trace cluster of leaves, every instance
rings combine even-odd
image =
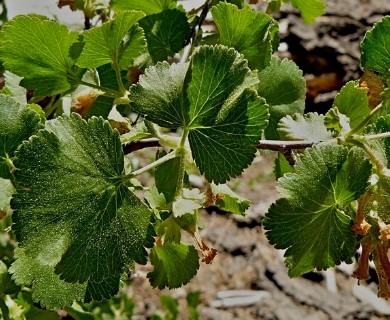
[[[33,300],[48,308],[64,307],[76,301],[87,302],[107,299],[116,295],[136,263],[144,265],[149,257],[154,269],[147,275],[152,286],[174,288],[187,283],[198,272],[199,260],[210,264],[216,254],[199,235],[198,210],[212,205],[242,216],[251,203],[233,192],[225,183],[243,172],[257,154],[260,139],[287,140],[314,146],[293,152],[297,163],[291,164],[281,154],[275,164],[281,198],[271,206],[264,222],[267,237],[276,248],[287,249],[285,254],[290,276],[297,276],[314,269],[321,270],[351,259],[360,243],[365,243],[367,261],[371,256],[377,263],[382,280],[379,295],[390,295],[387,281],[390,276],[390,264],[383,253],[388,247],[387,228],[389,197],[389,137],[390,17],[385,17],[368,32],[362,44],[362,64],[366,73],[362,80],[346,83],[327,114],[305,113],[305,82],[299,69],[291,60],[277,58],[273,53],[278,47],[278,23],[268,14],[254,10],[240,1],[206,1],[200,14],[187,12],[173,0],[135,1],[113,0],[108,8],[95,8],[90,1],[71,1],[72,8],[96,13],[105,22],[83,32],[71,31],[65,26],[42,16],[32,15],[18,16],[6,23],[0,35],[0,55],[4,69],[5,85],[0,96],[0,123],[0,165],[1,205],[1,209],[8,217],[12,212],[12,230],[17,242],[15,254],[5,268],[15,285],[31,288]],[[151,145],[161,147],[154,161],[139,169],[131,166],[127,150]],[[322,1],[314,0],[320,10],[307,7],[308,1],[293,0],[307,22],[323,12]],[[207,186],[201,190],[192,187],[187,176],[189,171],[201,173]],[[209,9],[215,25],[215,32],[200,32],[204,17]],[[154,186],[144,186],[135,178],[149,170],[154,170]],[[195,245],[182,242],[182,230],[192,235]],[[71,109],[64,103],[70,96],[72,101]],[[270,5],[279,6],[282,1],[270,1]],[[354,274],[363,280],[361,268]]]

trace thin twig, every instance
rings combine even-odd
[[[255,147],[258,149],[269,150],[283,152],[287,152],[290,150],[304,149],[312,146],[317,142],[309,141],[290,141],[268,140],[260,140],[258,145]],[[160,139],[154,138],[143,139],[143,140],[128,142],[123,145],[123,150],[124,154],[128,154],[141,149],[152,147],[161,147],[161,143],[160,145],[159,140]]]
[[[184,52],[180,60],[180,62],[186,62],[191,54],[193,46],[198,35],[199,30],[200,31],[203,24],[211,7],[212,1],[213,0],[206,0],[202,7],[204,7],[203,8],[200,15],[196,25],[192,28],[191,35],[191,36],[188,40],[185,47]]]

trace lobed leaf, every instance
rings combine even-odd
[[[266,103],[251,89],[258,81],[247,66],[247,61],[233,49],[219,45],[199,47],[194,53],[190,64],[175,64],[171,66],[165,62],[146,69],[145,75],[141,76],[138,84],[131,87],[130,91],[134,110],[144,115],[150,120],[164,127],[175,128],[182,126],[190,132],[188,136],[193,157],[201,172],[207,179],[216,183],[222,183],[232,177],[239,175],[253,160],[261,133],[267,124],[268,110]]]
[[[256,92],[251,89],[257,81],[248,68],[246,60],[234,50],[223,46],[203,46],[196,51],[191,62],[191,67],[188,75],[189,81],[187,92],[189,100],[189,141],[193,157],[202,174],[209,180],[218,184],[223,183],[230,178],[237,176],[251,163],[255,155],[257,143],[263,130],[267,124],[268,114],[268,107],[263,99],[257,96]]]
[[[147,277],[148,277],[152,286],[161,289],[167,287],[171,289],[179,287],[189,282],[195,275],[199,267],[199,260],[198,253],[194,246],[181,243],[167,243],[162,246],[154,246],[151,251],[150,258],[155,270],[148,273]]]
[[[147,42],[148,50],[154,63],[165,60],[173,55],[183,48],[187,40],[191,34],[191,29],[189,23],[188,23],[186,14],[182,11],[175,9],[173,10],[165,10],[159,13],[147,16],[140,20],[139,25],[143,28]]]
[[[145,74],[141,76],[137,85],[131,87],[130,92],[130,96],[134,103],[132,105],[134,110],[146,116],[147,119],[167,128],[175,128],[179,127],[188,120],[185,111],[187,103],[184,93],[184,81],[188,67],[188,63],[170,65],[166,62],[162,62],[146,69]]]
[[[390,29],[390,17],[386,16],[376,23],[375,23],[373,28],[366,33],[364,38],[361,44],[361,49],[362,53],[361,62],[362,67],[371,71],[376,72],[385,80],[390,80],[390,34],[388,30]]]
[[[281,59],[277,57],[272,57],[270,65],[259,73],[259,77],[258,94],[265,99],[270,108],[269,112],[270,112],[269,124],[265,131],[265,137],[268,139],[279,139],[279,135],[277,131],[277,126],[281,118],[297,113],[303,114],[305,106],[306,90],[306,84],[301,71],[293,61],[286,59]]]
[[[277,187],[283,197],[273,204],[266,215],[264,225],[269,242],[279,249],[287,249],[285,254],[290,276],[298,276],[314,269],[320,270],[329,268],[343,261],[350,261],[355,251],[357,242],[356,235],[351,229],[351,225],[353,217],[349,204],[363,194],[368,186],[368,180],[371,174],[371,165],[361,149],[353,149],[349,151],[346,147],[335,145],[319,145],[305,151],[298,161],[294,168],[296,173],[287,173],[279,179]]]
[[[324,122],[324,116],[316,113],[309,113],[302,115],[298,113],[291,116],[288,115],[280,120],[278,127],[278,131],[281,139],[288,140],[306,140],[315,142],[319,142],[329,140],[332,138],[332,134],[326,129]]]
[[[76,64],[81,67],[88,68],[93,68],[102,66],[108,63],[112,63],[118,66],[121,70],[125,70],[131,66],[136,58],[144,51],[146,44],[142,29],[138,26],[137,22],[144,17],[144,13],[137,11],[125,11],[116,14],[114,18],[98,27],[93,28],[84,32],[82,40],[84,46]]]
[[[302,17],[306,23],[313,23],[316,18],[324,14],[326,10],[326,6],[323,0],[291,0],[292,5],[296,8],[298,8],[301,12]]]
[[[261,70],[269,65],[273,48],[277,47],[279,40],[277,36],[278,32],[278,23],[269,15],[261,12],[257,12],[248,7],[241,9],[230,3],[221,2],[210,10],[214,19],[220,35],[219,42],[229,47],[233,47],[247,59],[250,68]]]
[[[10,179],[11,175],[9,166],[6,164],[15,156],[15,152],[24,140],[26,140],[44,126],[38,113],[16,101],[10,96],[0,95],[0,123],[2,124],[0,127],[0,178]]]
[[[340,91],[336,96],[334,100],[333,107],[337,107],[340,112],[350,118],[350,125],[351,129],[355,128],[359,124],[369,115],[370,111],[369,105],[369,101],[366,90],[358,87],[356,81],[351,81],[346,84],[343,87]]]
[[[77,289],[77,297],[71,296],[65,299],[80,298],[81,293],[84,300],[107,298],[117,292],[120,276],[133,262],[146,263],[147,254],[145,248],[151,246],[153,241],[149,210],[121,181],[124,170],[123,153],[118,132],[113,130],[107,121],[100,118],[92,118],[87,122],[83,120],[75,113],[68,117],[60,117],[46,123],[45,129],[23,144],[18,151],[15,163],[17,169],[15,176],[17,191],[12,200],[14,230],[25,261],[17,262],[14,268],[14,277],[19,283],[32,284],[36,299],[41,300],[48,304],[58,304],[51,297],[50,292],[43,292],[49,278],[57,282],[78,283],[83,286]],[[61,297],[68,294],[58,292]]]
[[[21,85],[26,88],[30,89],[34,89],[37,96],[50,96],[68,91],[76,85],[78,80],[80,79],[85,71],[75,66],[75,60],[70,54],[71,47],[77,40],[79,33],[74,31],[70,32],[66,26],[35,15],[20,15],[6,23],[2,31],[2,40],[0,49],[1,59],[4,63],[5,68],[23,78]]]

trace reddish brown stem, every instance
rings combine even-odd
[[[371,252],[373,246],[369,243],[363,242],[362,245],[362,253],[359,259],[358,266],[357,268],[351,276],[359,280],[359,284],[360,284],[360,280],[366,280],[370,278],[369,273],[369,256]]]
[[[367,192],[358,200],[358,206],[356,216],[354,222],[351,229],[356,233],[360,235],[366,235],[369,231],[371,229],[371,225],[365,220],[365,208],[367,203],[372,196],[372,194]]]

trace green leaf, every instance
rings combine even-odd
[[[381,139],[373,139],[366,142],[373,150],[376,157],[388,168],[390,168],[390,138],[385,138]],[[372,135],[373,134],[378,134],[388,132],[390,132],[390,115],[386,115],[388,116],[378,118],[376,122],[367,127],[364,133]]]
[[[20,147],[15,165],[18,169],[15,174],[17,191],[12,200],[14,231],[26,261],[17,263],[13,276],[22,283],[28,279],[32,283],[36,298],[47,304],[58,304],[51,299],[51,295],[44,292],[50,273],[53,282],[59,274],[61,280],[82,285],[77,291],[80,299],[80,290],[84,291],[82,297],[86,300],[106,298],[116,293],[119,283],[119,277],[133,262],[146,263],[146,247],[152,246],[153,240],[149,209],[121,182],[124,169],[124,158],[118,132],[110,127],[109,123],[100,118],[92,118],[87,122],[75,113],[68,117],[60,117],[46,123],[46,128]],[[73,296],[59,289],[58,296],[69,301]]]
[[[387,17],[382,18],[379,22],[375,23],[373,28],[366,33],[364,38],[361,44],[361,48],[362,54],[361,63],[362,67],[371,71],[376,72],[385,80],[390,80],[390,32],[389,34],[390,26],[390,16],[385,16]]]
[[[145,74],[140,76],[138,84],[131,87],[130,92],[130,97],[134,102],[132,106],[134,110],[146,116],[147,119],[164,127],[171,128],[176,128],[181,126],[188,121],[188,117],[185,113],[187,102],[185,101],[184,92],[184,81],[188,67],[187,63],[169,65],[167,62],[161,62],[145,70]]]
[[[325,126],[329,129],[336,131],[336,133],[344,134],[348,133],[351,129],[350,125],[350,121],[349,117],[344,114],[339,112],[338,108],[334,106],[330,109],[328,111],[325,116],[324,121]]]
[[[316,113],[309,113],[302,115],[297,113],[292,116],[288,115],[280,120],[278,127],[278,131],[281,139],[286,140],[307,140],[315,142],[319,142],[329,140],[332,138],[332,134],[326,129],[324,122],[324,116]]]
[[[164,244],[165,243],[180,243],[181,237],[181,229],[180,227],[173,216],[174,215],[170,215],[169,217],[162,222],[159,226],[157,231],[157,235],[162,238]]]
[[[188,76],[190,79],[187,91],[189,102],[189,124],[185,127],[189,129],[189,141],[193,157],[202,174],[209,180],[218,184],[226,182],[230,178],[238,176],[252,161],[255,155],[257,144],[263,130],[267,124],[268,114],[268,107],[264,100],[257,96],[256,92],[250,89],[257,81],[248,68],[246,60],[233,49],[222,46],[204,46],[197,49],[194,54]]]
[[[144,35],[142,30],[136,23],[145,16],[142,12],[132,11],[125,11],[119,13],[111,20],[99,26],[83,32],[83,41],[85,44],[81,53],[77,61],[77,66],[88,68],[95,68],[112,62],[114,66],[118,66],[121,70],[125,70],[131,66],[134,60],[142,53],[146,46]]]
[[[32,135],[36,133],[43,125],[42,125],[40,117],[36,112],[14,100],[11,96],[0,95],[0,123],[3,125],[0,125],[0,177],[8,179],[11,177],[10,171],[10,167],[12,167],[12,160],[18,147],[23,141],[28,139]]]
[[[11,95],[14,99],[20,103],[25,104],[27,103],[27,90],[24,88],[20,86],[20,83],[23,78],[16,75],[8,71],[5,71],[3,75],[4,77],[5,86],[0,90],[0,94],[7,94]]]
[[[251,202],[248,200],[238,195],[225,184],[217,185],[212,183],[210,184],[211,190],[215,198],[214,202],[217,207],[222,210],[241,215],[245,215],[245,211],[250,207]]]
[[[181,162],[179,157],[177,157],[160,164],[155,170],[155,183],[157,188],[160,192],[164,194],[167,204],[173,201],[177,186],[178,182]],[[168,153],[164,152],[159,153],[157,159],[162,157]]]
[[[279,179],[277,187],[283,197],[272,205],[264,221],[264,226],[269,242],[279,249],[287,249],[285,254],[290,276],[298,276],[314,269],[320,270],[329,268],[343,261],[350,261],[356,248],[357,241],[356,234],[350,229],[354,213],[350,210],[350,202],[358,199],[365,191],[368,186],[368,180],[371,174],[371,163],[365,158],[363,150],[354,148],[350,151],[345,147],[334,145],[319,145],[305,151],[304,155],[299,158],[295,167],[296,173],[288,173]]]
[[[298,8],[301,12],[302,17],[306,23],[313,23],[317,17],[323,15],[326,11],[326,6],[323,0],[291,0],[292,5],[296,8]]]
[[[155,270],[148,273],[147,277],[148,277],[152,286],[161,289],[167,287],[171,289],[179,287],[189,282],[195,275],[199,267],[199,259],[197,250],[191,245],[173,243],[169,243],[162,246],[154,246],[151,251],[150,258]]]
[[[15,190],[10,180],[6,179],[4,179],[0,177],[0,191],[1,189],[0,196],[0,221],[4,216],[5,215],[10,215],[12,212],[10,205],[10,201]]]
[[[259,78],[260,82],[258,88],[258,93],[261,97],[265,98],[267,103],[270,107],[270,115],[269,124],[265,131],[265,137],[268,139],[273,139],[277,140],[280,138],[277,130],[277,126],[281,118],[287,115],[292,115],[296,113],[303,113],[305,106],[306,88],[305,90],[306,84],[301,71],[293,61],[286,59],[282,60],[276,57],[272,57],[270,65],[259,73]]]
[[[166,10],[160,13],[149,15],[142,19],[139,23],[144,30],[149,52],[154,62],[162,61],[172,56],[184,47],[187,40],[191,34],[191,29],[189,23],[188,23],[186,14],[182,11],[176,9],[174,10]]]
[[[176,320],[179,314],[179,304],[178,300],[170,296],[166,295],[161,295],[160,297],[160,301],[161,305],[166,311],[166,317],[164,317],[168,320],[169,319]]]
[[[143,0],[111,0],[111,5],[113,9],[117,11],[132,10],[142,11],[147,15],[158,13],[164,10],[176,8],[176,0],[151,0],[147,1]]]
[[[261,70],[269,65],[273,48],[278,45],[279,39],[277,36],[278,32],[278,24],[272,17],[264,13],[255,11],[248,7],[239,10],[235,5],[223,2],[221,2],[210,10],[220,34],[220,43],[229,47],[233,47],[247,59],[250,68]]]
[[[291,165],[283,154],[279,152],[277,157],[274,162],[274,166],[273,171],[276,178],[277,179],[278,179],[283,176],[287,173],[294,173],[295,171],[294,167]]]
[[[1,58],[4,63],[5,68],[23,78],[21,85],[26,88],[35,90],[35,95],[40,96],[52,96],[56,94],[65,92],[76,86],[84,71],[74,65],[75,61],[69,54],[71,47],[77,40],[79,33],[75,31],[70,32],[66,26],[53,21],[45,20],[35,15],[20,15],[7,23],[2,30],[3,34],[3,38],[0,49]]]
[[[368,116],[370,112],[368,96],[366,90],[358,87],[358,81],[351,81],[346,84],[343,87],[340,91],[336,96],[334,100],[333,107],[337,107],[340,112],[350,118],[350,125],[351,129],[355,128],[359,124]]]
[[[263,99],[257,96],[256,92],[251,89],[258,81],[247,66],[247,61],[232,48],[220,46],[203,46],[196,49],[190,63],[190,67],[186,64],[176,64],[160,63],[145,70],[145,75],[140,77],[139,83],[131,88],[131,98],[134,102],[132,106],[134,110],[144,115],[150,120],[164,127],[175,128],[182,126],[189,133],[188,137],[193,157],[201,172],[208,180],[217,183],[223,183],[232,177],[239,175],[251,162],[255,156],[256,146],[268,119],[268,107]]]

